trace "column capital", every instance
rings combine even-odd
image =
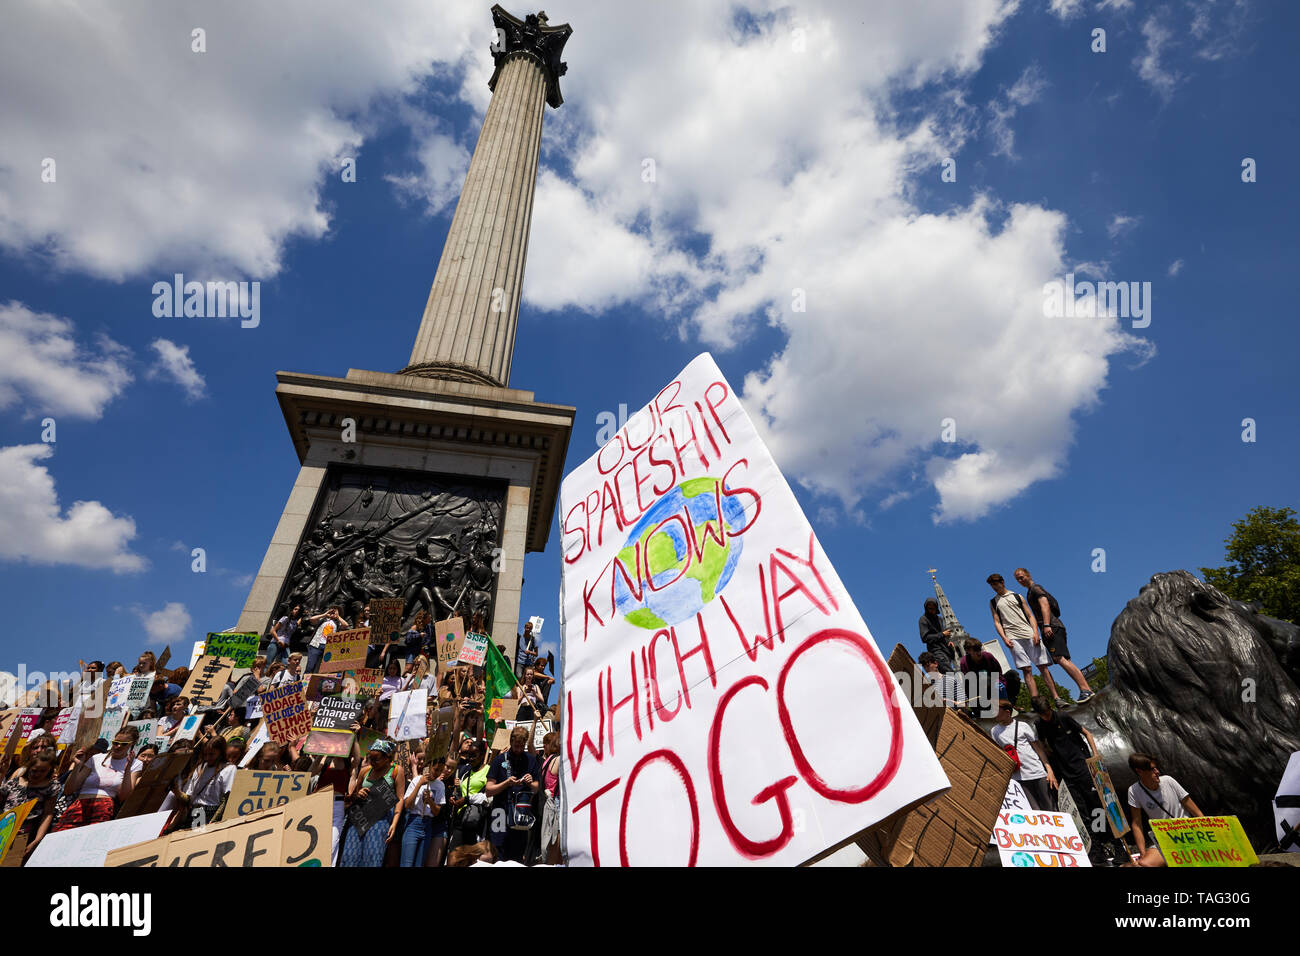
[[[546,101],[553,108],[558,108],[563,102],[558,79],[567,73],[567,64],[560,59],[564,47],[573,29],[568,25],[549,26],[544,10],[521,19],[512,16],[498,4],[491,9],[497,36],[490,49],[496,66],[488,85],[493,92],[505,63],[512,55],[521,54],[537,59],[546,74]]]

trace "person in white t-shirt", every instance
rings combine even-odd
[[[222,799],[231,789],[238,768],[227,761],[227,741],[221,736],[210,736],[203,741],[202,762],[182,785],[179,776],[174,783],[172,791],[163,802],[160,811],[179,806],[185,820],[181,826],[191,828],[202,827],[215,819],[217,809]]]
[[[1129,787],[1127,797],[1134,840],[1138,849],[1137,866],[1160,867],[1166,863],[1152,833],[1143,827],[1141,817],[1144,812],[1149,819],[1174,819],[1205,816],[1186,790],[1173,776],[1161,775],[1153,757],[1143,753],[1132,753],[1127,760],[1139,781]]]
[[[1029,688],[1031,698],[1039,696],[1033,668],[1038,667],[1056,707],[1064,706],[1049,669],[1052,661],[1038,631],[1036,620],[1023,596],[1006,588],[1003,577],[995,572],[986,579],[996,596],[989,601],[995,627],[1011,654],[1013,666],[1022,671]]]
[[[349,628],[347,621],[342,618],[339,606],[332,606],[326,612],[306,618],[308,623],[321,622],[309,644],[306,673],[315,673],[322,659],[326,643],[326,639],[337,630]]]
[[[1059,786],[1043,747],[1031,722],[1013,716],[1013,709],[1009,700],[1001,699],[995,725],[989,730],[993,740],[1005,750],[1012,747],[1019,759],[1019,766],[1013,774],[1012,779],[1020,782],[1032,807],[1036,810],[1054,812],[1058,809],[1055,792]]]
[[[415,758],[416,775],[405,791],[403,803],[407,813],[407,825],[402,839],[400,866],[405,867],[424,867],[437,819],[445,810],[445,787],[442,778],[443,764],[437,760],[431,767],[426,767],[426,752],[420,752]]]

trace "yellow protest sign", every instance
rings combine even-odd
[[[333,673],[365,667],[368,646],[371,632],[369,628],[358,628],[344,631],[336,631],[326,637],[326,643],[319,671],[323,673]]]
[[[1258,859],[1236,816],[1150,819],[1151,828],[1168,867],[1244,867],[1258,864]]]

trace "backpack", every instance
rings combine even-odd
[[[514,793],[507,794],[507,818],[509,828],[517,830],[531,830],[536,822],[532,801],[533,794],[527,787],[523,787]],[[503,770],[509,776],[515,776],[510,763],[508,750],[503,761]]]
[[[1016,606],[1027,624],[1032,628],[1034,626],[1025,610],[1024,598],[1017,594]],[[1006,622],[1002,615],[997,603],[1000,596],[996,596],[990,600],[990,606],[993,613],[995,613],[1005,626]],[[1009,592],[1014,594],[1016,592]]]

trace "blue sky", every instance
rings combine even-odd
[[[863,21],[833,4],[682,7],[677,35],[633,31],[607,8],[578,2],[550,9],[551,23],[572,22],[564,107],[549,114],[511,386],[578,408],[566,471],[595,451],[600,412],[637,409],[698,352],[710,349],[760,426],[879,645],[918,648],[916,625],[933,566],[967,630],[990,639],[986,574],[1025,565],[1058,597],[1077,661],[1103,654],[1112,619],[1154,572],[1219,564],[1230,525],[1254,505],[1295,506],[1297,451],[1294,295],[1297,123],[1293,45],[1300,13],[1289,5],[1216,2],[987,2],[962,8],[900,3]],[[487,4],[395,4],[392,18],[337,23],[321,9],[306,21],[303,52],[284,51],[254,8],[216,14],[185,5],[130,30],[132,12],[117,11],[111,58],[54,11],[21,6],[0,42],[1,122],[15,133],[0,149],[0,512],[0,591],[10,612],[0,669],[66,669],[80,657],[130,658],[171,638],[174,651],[235,622],[299,467],[273,394],[277,369],[343,376],[349,367],[393,371],[405,365],[487,98]],[[1065,274],[1152,283],[1151,325],[1137,330],[1121,317],[1063,331],[1035,310],[1043,282]],[[218,319],[153,317],[151,285],[176,273],[262,281],[259,327]],[[521,616],[544,616],[544,644],[556,646],[560,535],[554,527],[547,552],[527,557]],[[22,100],[6,73],[84,43],[78,67]],[[98,96],[174,85],[175,99],[104,107]],[[208,52],[190,51],[189,26],[208,21]],[[46,415],[58,423],[52,455],[37,447]],[[357,157],[357,182],[339,181],[339,156]],[[57,157],[57,182],[40,182],[40,160]],[[1107,52],[1091,53],[1091,30],[1107,29]],[[1257,160],[1257,182],[1241,182],[1242,158]],[[955,419],[958,443],[939,440],[944,417]],[[194,547],[206,549],[207,573],[190,571]],[[1242,442],[1242,419],[1256,420],[1257,441]],[[939,178],[946,157],[956,159],[956,183]],[[656,182],[642,181],[643,158],[656,159]],[[791,309],[793,289],[805,290],[808,312]],[[1106,572],[1093,572],[1093,549],[1105,548]]]

